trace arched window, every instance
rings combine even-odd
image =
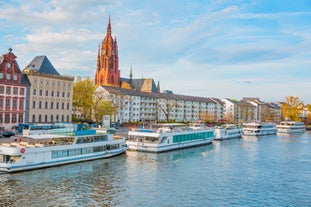
[[[41,121],[41,113],[39,116],[39,124]]]
[[[48,117],[49,116],[45,115],[45,122],[48,122]]]

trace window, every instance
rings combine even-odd
[[[43,108],[42,107],[42,103],[43,102],[39,101],[39,109]]]
[[[23,109],[24,107],[24,100],[20,100],[19,103],[19,109]]]
[[[6,99],[6,106],[4,107],[9,108],[10,108],[10,99]]]
[[[67,122],[69,122],[69,115],[67,115]]]
[[[20,95],[24,95],[24,88],[20,88]]]
[[[4,107],[3,106],[3,99],[0,99],[0,108]]]
[[[33,101],[33,109],[35,109],[36,105],[35,101]]]
[[[62,109],[64,109],[64,102],[62,102]]]
[[[50,105],[52,106],[49,108],[53,109],[54,103],[52,101]]]
[[[61,121],[64,122],[64,115],[62,115]]]
[[[48,102],[45,102],[45,109],[48,109]]]
[[[57,114],[56,118],[56,122],[59,122],[59,116]]]
[[[48,117],[49,116],[45,115],[45,122],[48,122]]]
[[[52,91],[51,94],[52,97],[54,97],[54,91]]]
[[[6,90],[6,94],[11,94],[11,87],[7,87]]]
[[[35,114],[33,114],[32,119],[33,124],[35,121]]]
[[[46,90],[45,96],[48,96],[48,90]]]
[[[15,87],[13,89],[13,94],[16,95],[18,94],[18,89],[19,88]]]
[[[65,97],[65,92],[62,92],[62,97]]]
[[[19,123],[23,123],[23,114],[19,114],[18,121]]]
[[[49,121],[53,122],[54,120],[53,119],[53,115],[51,115],[51,120]]]
[[[68,92],[67,97],[68,98],[70,98],[70,92]]]
[[[0,116],[0,123],[3,123],[3,118],[1,113]]]
[[[17,109],[17,100],[15,98],[13,101],[13,109]]]
[[[11,74],[7,74],[6,78],[7,80],[11,80]]]
[[[0,73],[0,79],[3,79],[3,73]]]
[[[42,96],[42,90],[40,88],[39,95]]]
[[[39,116],[39,122],[41,122],[41,113]]]
[[[56,105],[56,109],[59,109],[59,102],[57,102]]]
[[[36,95],[36,89],[33,89],[33,95]]]
[[[13,79],[15,81],[17,81],[17,76],[18,75],[14,74]]]
[[[12,123],[16,123],[17,121],[17,115],[16,114],[12,114]]]
[[[57,91],[57,97],[59,97],[59,91]]]
[[[3,94],[4,92],[4,86],[0,86],[0,94]]]
[[[10,123],[10,114],[5,114],[5,123]]]

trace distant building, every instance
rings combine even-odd
[[[12,53],[12,49],[10,48],[8,53],[3,55],[0,58],[0,124],[1,130],[12,130],[12,127],[18,126],[19,123],[23,123],[25,121],[26,113],[26,94],[28,82],[27,79],[21,71],[16,60],[17,57]]]
[[[30,85],[29,90],[29,106],[28,113],[29,115],[26,121],[30,123],[43,123],[66,122],[71,122],[72,118],[72,106],[73,84],[74,78],[69,76],[64,76],[60,75],[54,67],[46,56],[38,56],[33,59],[23,71],[27,77],[29,81]]]

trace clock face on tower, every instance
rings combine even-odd
[[[11,69],[9,68],[11,68],[11,64],[9,63],[7,63],[7,68]]]

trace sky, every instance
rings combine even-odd
[[[59,73],[65,75],[94,78],[98,48],[106,33],[109,15],[111,19],[112,35],[117,39],[119,55],[119,65],[122,77],[128,78],[132,67],[133,78],[153,78],[157,85],[159,81],[161,90],[171,90],[176,94],[206,97],[242,99],[244,97],[257,97],[266,102],[284,101],[286,96],[296,96],[306,104],[311,102],[311,0],[183,0],[154,0],[148,1],[134,0],[0,0],[0,54],[6,54],[11,47],[22,70],[37,56],[46,55]]]

